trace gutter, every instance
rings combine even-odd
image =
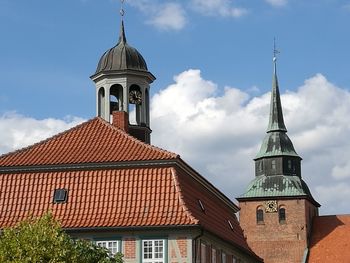
[[[174,229],[178,230],[183,229],[191,229],[196,228],[199,226],[197,225],[168,225],[164,226],[141,226],[121,227],[70,227],[62,228],[64,231],[72,233],[89,232],[94,232],[99,231],[103,232],[108,231],[134,231],[155,230],[159,230],[170,229],[174,230]]]

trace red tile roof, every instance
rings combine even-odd
[[[325,262],[344,263],[350,263],[350,215],[333,215],[331,216],[320,216],[315,218],[313,224],[309,258],[308,263],[321,263]]]
[[[73,171],[42,172],[32,173],[16,173],[0,174],[0,228],[12,226],[30,215],[39,216],[48,211],[52,212],[55,217],[59,220],[64,228],[118,227],[167,226],[201,226],[208,231],[246,250],[250,251],[237,220],[233,210],[225,204],[216,196],[194,178],[178,168],[166,167],[168,168],[148,168],[101,170]],[[68,203],[58,204],[53,203],[54,189],[68,189]],[[200,200],[205,208],[203,213],[198,200]],[[232,228],[227,220],[231,222]]]
[[[142,168],[138,169],[103,170],[83,171],[6,174],[0,175],[0,228],[14,225],[29,215],[39,216],[48,211],[52,211],[56,218],[60,220],[63,227],[68,228],[143,226],[194,225],[198,223],[188,212],[180,198],[179,189],[175,187],[175,179],[170,168]],[[68,189],[68,202],[61,204],[53,204],[53,197],[54,189]]]
[[[209,192],[207,188],[202,184],[195,180],[183,171],[178,169],[178,183],[180,187],[182,195],[188,209],[193,217],[197,219],[200,225],[205,229],[232,243],[236,244],[246,249],[250,250],[244,237],[243,233],[233,209],[231,208],[217,196]],[[204,207],[204,212],[199,203],[199,199]]]
[[[109,162],[128,161],[153,160],[176,159],[178,155],[141,142],[119,129],[97,117],[93,119],[46,140],[29,147],[4,155],[0,156],[0,166],[16,166],[39,165],[66,164],[93,163]]]
[[[192,170],[175,154],[141,142],[119,129],[99,118],[95,118],[91,120],[37,144],[0,157],[0,224],[0,228],[12,226],[30,215],[39,216],[49,211],[59,220],[64,228],[134,227],[167,226],[198,226],[236,245],[256,257],[247,244],[235,215],[237,207],[202,177]],[[53,201],[54,189],[68,189],[68,202],[56,205]],[[123,163],[132,161],[127,168],[107,168],[101,163]],[[97,168],[80,168],[70,169],[70,164],[87,164],[85,163],[102,164]],[[142,164],[143,166],[132,166],[140,161],[151,161],[172,160],[172,164],[163,163],[161,167],[155,163]],[[22,172],[14,170],[10,171],[5,167],[25,167]],[[53,170],[50,165],[62,165]],[[199,199],[204,207],[204,211],[200,208]]]

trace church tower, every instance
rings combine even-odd
[[[150,126],[150,84],[156,79],[148,70],[147,65],[143,57],[136,49],[129,45],[126,38],[123,18],[121,23],[119,39],[118,43],[112,48],[106,51],[102,56],[98,64],[96,72],[91,77],[95,84],[96,88],[96,109],[97,115],[109,122],[116,121],[111,117],[121,118],[127,122],[127,129],[130,134],[143,142],[150,143],[150,135],[151,131]]]
[[[240,223],[249,244],[255,253],[264,259],[264,263],[300,263],[307,252],[313,216],[318,215],[319,204],[314,200],[308,187],[301,177],[301,158],[296,152],[287,132],[283,117],[277,74],[276,49],[273,61],[274,68],[271,98],[269,122],[266,135],[255,159],[255,178],[248,186],[245,193],[238,198],[240,209]]]

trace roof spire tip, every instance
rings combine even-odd
[[[124,25],[124,18],[125,14],[124,5],[125,0],[120,0],[121,2],[120,14],[121,20],[121,25],[119,39],[119,43],[121,42],[126,43],[126,39]]]
[[[277,56],[280,52],[281,51],[277,50],[276,45],[276,39],[274,36],[274,40],[273,55],[274,70],[274,74],[276,74],[276,68],[277,60]]]

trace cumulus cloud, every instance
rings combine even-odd
[[[288,4],[288,0],[265,0],[267,3],[274,7],[280,7],[284,6]]]
[[[253,159],[258,151],[267,127],[269,112],[270,92],[255,97],[235,87],[219,87],[215,82],[202,78],[200,70],[190,69],[174,77],[174,82],[153,96],[151,106],[152,143],[180,154],[182,158],[228,196],[233,199],[243,193],[247,185],[254,177],[254,164]],[[321,214],[349,213],[348,201],[350,197],[350,142],[348,138],[350,131],[350,92],[333,84],[320,73],[306,80],[304,84],[292,91],[284,92],[281,96],[284,114],[289,136],[292,140],[297,151],[303,159],[302,174],[303,178],[308,184],[316,200],[322,203]],[[79,118],[53,119],[39,120],[13,113],[0,116],[0,153],[11,151],[36,142],[78,124],[83,120]],[[283,87],[283,80],[279,85]]]
[[[0,154],[6,153],[14,150],[20,148],[30,145],[74,126],[82,122],[83,119],[75,117],[68,117],[63,120],[50,118],[41,120],[38,120],[30,117],[26,117],[13,112],[11,113],[7,113],[1,116],[0,117]]]
[[[224,93],[219,93],[219,87],[212,81],[206,80],[202,77],[199,70],[188,70],[175,77],[173,83],[155,95],[152,101],[152,115],[153,143],[181,154],[182,158],[200,172],[231,198],[239,196],[254,177],[254,166],[253,159],[259,148],[267,126],[269,112],[270,92],[253,98],[247,93],[233,87],[224,87]],[[309,185],[315,197],[320,203],[326,205],[322,209],[323,213],[335,212],[342,213],[346,212],[347,207],[342,205],[342,199],[350,194],[350,160],[346,157],[350,155],[350,143],[347,139],[350,129],[348,118],[350,114],[350,93],[346,90],[340,88],[331,83],[322,74],[317,74],[309,79],[294,92],[286,92],[282,97],[286,125],[290,128],[288,133],[293,142],[296,149],[303,158],[303,178]],[[324,194],[329,187],[332,198]],[[335,194],[340,186],[343,190],[342,194]]]
[[[190,3],[191,7],[196,11],[204,15],[215,16],[217,15],[225,17],[233,17],[237,18],[242,16],[248,13],[247,9],[233,6],[229,0],[191,0]]]
[[[155,16],[147,22],[151,24],[162,30],[179,30],[183,28],[185,26],[186,22],[185,12],[183,8],[179,4],[175,3],[168,3],[163,5],[155,12]]]
[[[181,4],[174,2],[169,2],[161,3],[157,1],[145,0],[131,0],[127,2],[133,6],[137,8],[142,12],[148,17],[146,23],[150,24],[161,30],[181,30],[186,25],[187,21],[186,17],[186,13],[184,9]]]

